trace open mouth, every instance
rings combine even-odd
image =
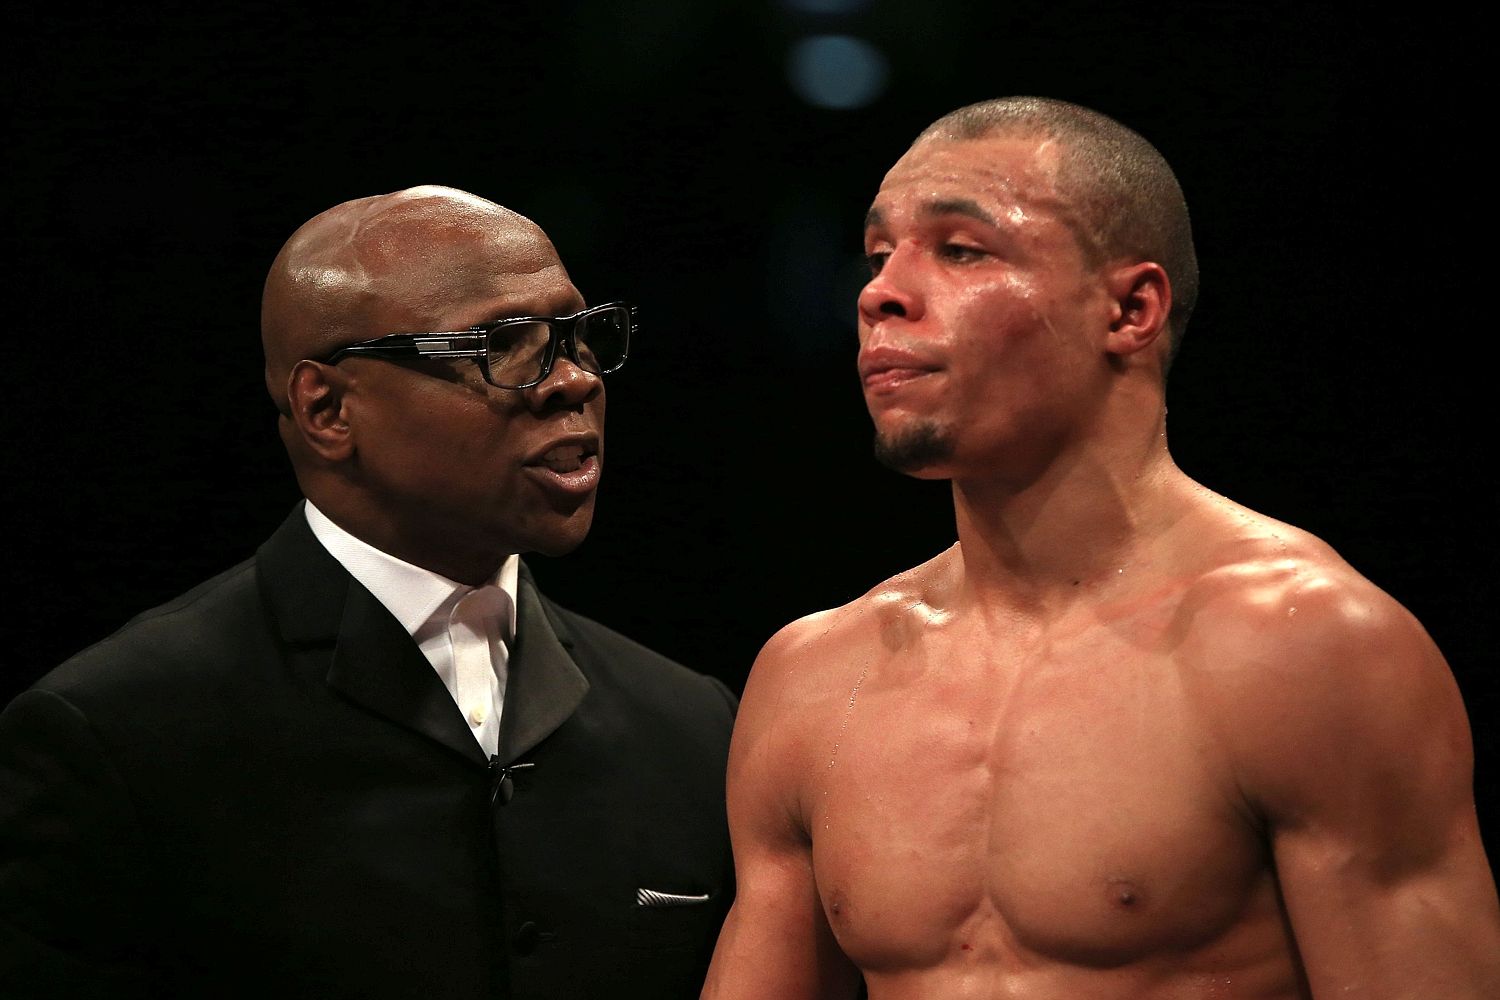
[[[537,458],[535,464],[557,473],[570,473],[579,471],[589,459],[594,458],[594,452],[582,444],[565,444],[554,447]]]
[[[550,489],[565,494],[576,496],[586,495],[596,488],[601,473],[597,442],[584,440],[559,443],[532,458],[524,467],[537,480]]]

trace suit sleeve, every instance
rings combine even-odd
[[[141,872],[139,827],[125,787],[84,713],[57,693],[34,689],[19,696],[0,716],[0,993],[8,997],[143,997],[155,994],[141,944],[149,933],[152,896]]]

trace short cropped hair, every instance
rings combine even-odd
[[[1161,154],[1140,135],[1099,112],[1059,100],[1034,97],[1009,97],[972,104],[943,116],[918,135],[917,143],[931,139],[969,140],[1001,135],[1049,138],[1058,141],[1061,151],[1057,181],[1061,192],[1076,209],[1083,232],[1078,233],[1084,254],[1095,264],[1124,257],[1155,261],[1167,270],[1173,293],[1168,361],[1175,355],[1197,299],[1199,274],[1187,206],[1178,180]]]

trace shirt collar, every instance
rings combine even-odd
[[[333,557],[391,613],[408,633],[414,636],[441,610],[445,613],[461,598],[475,588],[452,580],[437,573],[403,561],[359,539],[333,522],[311,502],[307,501],[304,507],[306,519],[314,535]],[[508,641],[515,636],[519,557],[512,553],[487,583],[498,586],[508,597],[508,634],[500,638]]]

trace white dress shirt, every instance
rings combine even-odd
[[[309,501],[304,512],[313,533],[330,554],[394,616],[416,643],[452,697],[474,737],[488,757],[497,753],[499,728],[508,674],[508,651],[515,634],[519,559],[515,554],[506,559],[490,582],[477,589],[400,560],[366,543],[339,527]]]

